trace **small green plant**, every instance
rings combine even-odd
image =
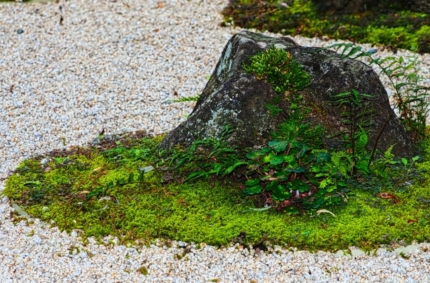
[[[149,272],[148,271],[147,267],[143,266],[141,266],[141,267],[137,269],[137,271],[146,276],[147,276]]]
[[[303,98],[296,90],[302,90],[310,84],[310,77],[295,60],[292,55],[284,50],[271,47],[264,53],[251,57],[250,64],[244,66],[244,70],[255,75],[259,79],[263,79],[270,83],[275,91],[279,94],[268,107],[272,116],[281,115],[282,111],[276,106],[284,96],[289,104],[289,111],[272,135],[274,140],[269,142],[268,146],[257,151],[252,151],[247,154],[247,158],[250,159],[248,176],[253,176],[246,183],[246,188],[244,193],[249,195],[260,194],[265,198],[264,202],[275,206],[279,209],[295,214],[306,209],[316,209],[323,205],[334,205],[342,202],[342,192],[346,187],[345,179],[349,173],[352,174],[356,158],[352,157],[344,152],[330,152],[319,149],[321,139],[324,129],[320,126],[312,127],[304,121],[310,110],[300,105]],[[353,92],[357,99],[349,102],[347,94],[340,94],[336,99],[340,106],[344,105],[357,108],[362,106],[361,99],[363,95]],[[363,116],[356,115],[352,122],[357,123],[354,127],[364,126]],[[352,131],[352,141],[364,139]]]
[[[203,177],[207,179],[211,175],[219,175],[224,176],[233,172],[237,167],[248,164],[242,160],[235,149],[230,147],[226,141],[233,131],[227,125],[221,134],[221,138],[217,139],[212,138],[201,140],[195,140],[188,149],[177,148],[174,153],[169,159],[169,166],[174,165],[175,168],[181,172],[181,175],[185,174],[188,175],[185,180],[186,181]]]
[[[301,66],[296,61],[291,54],[287,52],[283,49],[279,49],[273,46],[269,48],[269,49],[262,53],[260,52],[250,58],[250,63],[243,66],[245,72],[254,74],[258,80],[264,80],[271,84],[275,92],[283,94],[287,91],[302,90],[310,84],[310,78],[309,74],[302,70]]]
[[[340,43],[329,46],[328,48],[334,48],[341,53],[342,58],[349,58],[356,59],[362,57],[367,57],[370,65],[375,64],[381,69],[381,73],[387,76],[395,91],[393,97],[394,105],[394,109],[398,110],[400,118],[411,135],[413,141],[417,144],[424,139],[426,132],[426,118],[429,111],[430,102],[428,98],[430,88],[420,85],[421,79],[417,74],[417,58],[413,56],[406,58],[401,56],[397,58],[393,56],[382,58],[373,58],[369,52],[362,51],[362,47],[349,43]]]
[[[400,257],[407,260],[410,259],[410,255],[405,254],[404,252],[400,252],[399,255]]]
[[[282,141],[273,141],[269,142],[269,146],[247,154],[250,171],[247,176],[253,177],[246,181],[244,193],[248,195],[253,195],[258,194],[263,197],[264,205],[269,206],[273,206],[280,210],[284,210],[291,214],[296,214],[306,209],[316,209],[323,205],[333,205],[338,204],[342,201],[341,194],[336,193],[345,187],[346,183],[341,180],[347,175],[348,167],[343,164],[339,155],[333,155],[323,150],[311,150],[304,144],[302,144],[296,140],[289,142],[284,140]]]
[[[372,104],[373,96],[368,94],[360,93],[355,90],[351,91],[342,93],[333,96],[333,102],[341,111],[340,116],[343,120],[343,124],[346,125],[346,129],[341,131],[337,134],[342,136],[343,144],[346,147],[341,150],[345,150],[351,154],[352,162],[352,174],[356,173],[358,169],[369,173],[368,167],[370,163],[370,156],[367,154],[366,147],[368,143],[368,136],[367,131],[372,125],[372,120],[371,118],[375,112]]]

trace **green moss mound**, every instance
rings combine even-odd
[[[394,50],[398,48],[412,50],[416,50],[420,53],[430,53],[430,16],[426,13],[407,10],[401,5],[392,5],[391,1],[386,1],[365,11],[354,14],[344,14],[322,11],[311,0],[289,1],[270,0],[266,1],[252,0],[234,0],[222,11],[225,18],[225,24],[233,24],[245,28],[254,28],[262,31],[266,30],[287,35],[300,35],[308,37],[320,37],[324,36],[334,39],[348,40],[357,43],[369,43],[377,45],[383,45]]]
[[[369,250],[401,240],[409,243],[413,241],[428,241],[430,237],[430,207],[429,172],[423,175],[425,181],[401,191],[392,188],[379,195],[362,189],[353,189],[349,195],[347,205],[319,211],[311,211],[301,216],[293,216],[268,210],[255,209],[252,199],[243,198],[239,184],[227,180],[215,179],[184,183],[178,182],[165,183],[162,168],[147,169],[157,158],[154,150],[162,138],[131,137],[127,140],[104,142],[99,147],[76,148],[67,152],[55,152],[23,161],[6,183],[6,187],[2,194],[9,197],[12,203],[16,203],[32,216],[48,222],[52,221],[62,230],[81,229],[85,238],[91,236],[98,238],[108,235],[117,236],[121,243],[149,243],[155,239],[177,240],[222,246],[234,243],[257,245],[282,244],[308,250],[339,250],[354,246]],[[430,168],[430,161],[419,164],[422,169]],[[396,198],[382,198],[388,195]]]

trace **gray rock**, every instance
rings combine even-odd
[[[216,138],[220,137],[226,125],[230,126],[234,131],[228,140],[229,144],[243,148],[266,145],[271,138],[270,134],[282,120],[271,117],[266,106],[274,97],[275,93],[269,83],[257,79],[243,70],[243,64],[249,62],[249,58],[274,46],[278,48],[283,48],[295,57],[297,61],[311,77],[311,85],[298,93],[304,96],[303,102],[312,109],[310,114],[306,121],[313,125],[322,125],[326,130],[325,136],[328,137],[347,127],[340,116],[339,108],[333,105],[333,95],[353,90],[372,95],[371,107],[375,110],[373,115],[368,117],[372,122],[372,126],[368,129],[369,141],[368,148],[372,149],[379,134],[382,130],[378,143],[378,149],[384,151],[389,147],[394,144],[393,154],[408,157],[414,155],[414,149],[410,138],[403,124],[396,117],[390,106],[387,94],[378,76],[371,67],[359,61],[351,59],[345,59],[335,52],[320,48],[301,47],[288,37],[275,38],[247,31],[243,31],[230,38],[213,73],[188,119],[168,134],[159,147],[166,149],[179,144],[189,146],[195,139]],[[278,106],[288,113],[288,103],[282,103]],[[331,145],[336,142],[327,138],[325,146]]]

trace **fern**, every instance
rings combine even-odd
[[[344,92],[333,96],[332,103],[336,105],[341,111],[340,115],[345,125],[347,126],[345,130],[339,132],[335,136],[341,135],[345,136],[343,142],[346,144],[352,156],[352,164],[353,174],[358,169],[362,171],[369,171],[363,166],[363,162],[359,160],[359,156],[366,156],[366,147],[368,143],[368,135],[366,131],[368,129],[372,126],[372,117],[375,113],[375,111],[372,103],[374,98],[372,95],[359,92],[355,90],[348,92]],[[360,168],[356,167],[359,163]]]
[[[282,112],[282,109],[278,107],[275,105],[271,104],[267,104],[266,106],[269,111],[270,115],[273,117],[277,115]]]
[[[416,143],[424,139],[426,132],[426,119],[430,109],[430,101],[426,99],[430,93],[430,88],[420,85],[422,78],[417,75],[419,63],[416,56],[410,56],[406,59],[402,56],[397,58],[393,56],[382,58],[373,58],[371,53],[362,51],[362,48],[351,43],[341,43],[329,46],[328,48],[334,48],[341,54],[341,58],[347,58],[356,59],[362,57],[367,58],[370,65],[375,64],[381,69],[381,73],[386,75],[395,91],[393,96],[394,108],[398,110],[399,116],[406,128],[410,131],[413,141]]]
[[[368,143],[368,136],[365,130],[360,126],[360,131],[357,135],[355,139],[355,153],[358,154],[362,154],[366,152],[366,147]]]

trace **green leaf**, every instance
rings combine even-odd
[[[364,131],[362,132],[361,132],[357,140],[356,141],[356,153],[359,154],[364,153],[365,151],[365,149],[368,143],[368,136]]]
[[[221,164],[217,163],[216,163],[212,166],[214,166],[214,169],[209,172],[213,174],[219,175],[221,171],[223,168],[223,166]],[[226,172],[225,174],[227,174]]]
[[[267,147],[268,148],[263,148],[257,151],[254,151],[247,153],[246,157],[249,159],[254,160],[259,158],[257,157],[263,156],[272,151],[272,149]]]
[[[256,185],[260,183],[260,180],[258,179],[250,179],[246,181],[245,184],[247,187],[251,187]]]
[[[294,160],[295,162],[295,159],[293,155],[287,155],[283,157],[284,162],[289,163],[293,162]]]
[[[286,170],[287,172],[300,173],[305,173],[307,171],[305,167],[299,167],[295,168],[289,168]]]
[[[60,157],[56,157],[54,158],[57,163],[63,163],[67,158]]]
[[[258,158],[260,155],[261,157],[261,155],[254,151],[252,152],[250,152],[246,154],[246,157],[249,159],[254,160]]]
[[[319,198],[315,199],[312,203],[311,207],[312,209],[316,209],[318,208],[324,203],[324,199],[322,198]]]
[[[310,190],[310,186],[307,184],[301,181],[297,183],[296,188],[297,189],[302,193],[304,192],[308,192]]]
[[[276,190],[278,185],[278,183],[274,181],[271,182],[271,183],[266,186],[267,191],[272,191],[272,192]]]
[[[226,169],[224,175],[230,174],[232,172],[238,167],[244,165],[248,165],[248,163],[246,162],[241,161],[237,162],[231,166]]]
[[[353,46],[350,51],[346,54],[343,56],[347,57],[351,57],[357,53],[361,51],[362,47],[360,46]]]
[[[412,158],[413,163],[414,162],[420,159],[420,157],[418,156],[416,156]]]
[[[337,184],[338,186],[345,187],[347,186],[347,183],[343,181],[339,181]]]
[[[34,185],[38,185],[36,186],[41,185],[41,182],[40,181],[28,181],[24,183],[25,186]]]
[[[293,190],[297,190],[302,193],[305,192],[309,191],[309,185],[300,180],[296,179],[295,179],[287,184],[288,189]]]
[[[96,197],[101,193],[103,192],[103,187],[99,187],[97,188],[94,190],[93,190],[88,194],[87,194],[86,198],[87,200],[94,196],[96,196]]]
[[[144,173],[145,175],[144,171],[140,171],[139,174],[138,179],[136,179],[140,182],[143,182],[144,178]]]
[[[265,164],[266,163],[270,163],[272,165],[278,165],[283,163],[284,161],[284,157],[283,155],[279,155],[279,156],[272,153],[268,154],[270,155],[265,156],[263,160]]]
[[[319,188],[323,189],[327,187],[327,185],[331,183],[331,180],[327,178],[328,179],[324,179],[320,182],[319,187]]]
[[[335,190],[336,190],[336,186],[333,185],[326,188],[327,193],[328,192],[331,192]]]
[[[250,195],[257,194],[261,193],[261,192],[263,188],[262,186],[258,185],[257,186],[249,187],[246,188],[243,192],[246,194]]]
[[[288,199],[292,196],[291,195],[288,191],[287,192],[283,186],[278,184],[273,190],[272,196],[274,200],[281,201]]]
[[[302,148],[300,152],[299,158],[302,158],[309,149],[310,148],[306,145],[304,144],[303,143]]]
[[[361,172],[368,173],[370,173],[370,171],[368,167],[368,159],[361,159],[363,160],[358,160],[355,165],[357,169]]]
[[[361,106],[360,105],[359,93],[355,90],[353,88],[352,93],[354,98],[354,102],[357,106]]]
[[[316,155],[316,160],[318,163],[325,162],[329,161],[331,158],[331,157],[330,153],[326,152],[318,152]]]
[[[205,172],[192,172],[194,173],[190,173],[188,177],[187,177],[185,181],[189,181],[190,180],[199,178],[203,176],[206,176],[207,173]]]
[[[270,164],[273,165],[278,165],[283,163],[284,161],[284,156],[280,156],[274,155],[276,156],[272,156],[270,160]]]
[[[129,175],[128,179],[128,183],[132,183],[134,180],[134,174],[132,171]]]
[[[285,150],[289,143],[288,141],[270,141],[268,144],[269,146],[273,148],[274,151],[278,153],[284,151],[286,151]]]
[[[401,161],[404,166],[407,166],[408,162],[406,158],[402,158]]]

